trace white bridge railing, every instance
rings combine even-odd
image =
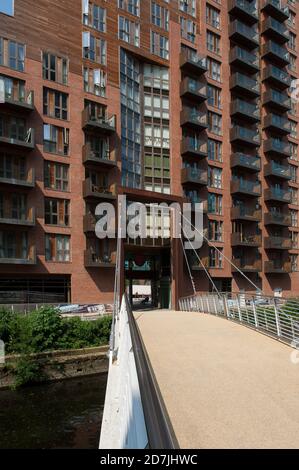
[[[258,295],[252,295],[240,293],[209,293],[207,294],[200,294],[180,299],[179,306],[181,311],[192,311],[199,312],[221,316],[248,326],[286,342],[295,347],[299,347],[299,299],[291,299]]]

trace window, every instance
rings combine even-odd
[[[8,39],[0,38],[0,65],[6,66],[17,71],[24,72],[25,66],[25,45],[16,42]]]
[[[208,169],[208,185],[212,188],[222,189],[222,168],[210,167]]]
[[[290,233],[290,237],[292,245],[293,250],[298,248],[298,232],[292,231],[288,232]]]
[[[69,166],[64,164],[57,163],[55,162],[45,161],[44,166],[44,182],[45,188],[50,189],[61,191],[69,191]]]
[[[207,73],[208,77],[216,81],[221,82],[221,63],[209,57],[207,59]]]
[[[25,157],[18,156],[14,156],[9,154],[0,153],[0,178],[12,179],[24,181],[27,179],[26,162]]]
[[[119,38],[124,41],[137,47],[139,47],[140,29],[140,25],[124,17],[120,16],[119,17]]]
[[[0,115],[0,136],[6,137],[17,140],[23,141],[30,142],[31,136],[30,129],[27,133],[26,126],[26,120],[23,118],[19,118],[12,116],[4,115],[6,116]]]
[[[208,212],[212,214],[221,215],[222,215],[222,195],[215,194],[213,193],[209,193],[208,196]]]
[[[0,258],[17,259],[22,259],[27,260],[30,256],[28,242],[28,233],[19,231],[13,232],[4,230],[0,232]]]
[[[295,183],[297,183],[297,166],[291,165],[290,164],[291,176],[291,181]]]
[[[46,261],[61,262],[70,262],[70,236],[66,235],[46,234],[45,247],[45,255]]]
[[[69,209],[70,201],[63,199],[55,199],[45,198],[45,224],[50,225],[65,226],[69,226]]]
[[[25,102],[26,98],[25,87],[25,82],[20,80],[0,75],[0,83],[4,83],[4,95],[5,99],[20,102]]]
[[[160,56],[160,57],[168,60],[169,58],[169,39],[153,31],[151,33],[151,53]]]
[[[83,0],[83,24],[91,27],[101,32],[106,32],[106,9],[94,4],[90,3],[89,0]]]
[[[289,54],[289,69],[293,71],[297,71],[296,70],[297,57],[292,54]]]
[[[206,8],[206,23],[213,27],[217,29],[220,29],[220,11],[210,5],[207,5]]]
[[[155,88],[160,90],[164,90],[169,91],[169,72],[168,68],[156,66],[148,64],[144,64],[144,87]]]
[[[196,35],[196,25],[192,20],[184,18],[185,17],[180,17],[181,33],[181,37],[193,43],[195,43]]]
[[[209,250],[209,266],[210,268],[214,268],[221,269],[223,266],[223,260],[222,249],[217,249],[213,247],[210,247]]]
[[[96,38],[89,32],[82,32],[83,44],[83,58],[88,59],[94,62],[98,63],[102,65],[106,65],[106,42],[104,39]]]
[[[288,44],[289,48],[295,51],[296,49],[296,34],[295,34],[290,31],[289,34],[289,40]]]
[[[222,134],[222,116],[216,113],[209,111],[208,112],[208,127],[209,131],[215,134],[220,135]]]
[[[220,36],[210,31],[207,31],[207,49],[212,52],[219,55],[220,53]]]
[[[27,209],[27,195],[16,192],[12,193],[6,192],[0,193],[0,219],[7,219],[20,220],[24,221],[29,219],[29,213]]]
[[[298,160],[298,145],[294,143],[290,142],[289,141],[290,149],[290,159],[293,160]]]
[[[45,152],[54,153],[60,155],[67,156],[69,153],[69,129],[64,128],[51,125],[47,124],[44,124],[43,133],[43,147]]]
[[[292,272],[294,272],[298,271],[298,255],[296,254],[291,254],[291,264]]]
[[[297,136],[297,122],[295,121],[289,120],[290,123],[291,133],[290,132],[291,137],[296,138]]]
[[[221,142],[210,139],[208,139],[208,159],[211,160],[215,161],[222,162],[222,144]]]
[[[49,89],[44,87],[43,92],[43,111],[44,115],[46,115],[50,117],[64,120],[68,120],[68,95],[64,93],[54,90]]]
[[[196,15],[196,0],[179,0],[179,9],[184,12],[195,17]]]
[[[209,223],[209,240],[212,241],[218,241],[222,242],[223,240],[223,222],[221,221],[210,220]]]
[[[91,69],[84,66],[84,91],[93,94],[97,96],[106,97],[106,72],[100,69]]]
[[[0,9],[0,13],[3,13],[12,16],[14,16],[14,0],[1,0]]]
[[[167,31],[169,30],[169,10],[163,7],[157,3],[153,1],[152,0],[151,7],[151,21],[154,25],[163,29]]]
[[[221,89],[214,86],[208,84],[207,88],[208,102],[209,105],[212,106],[216,107],[220,109],[221,107]]]
[[[296,188],[290,187],[289,190],[290,190],[291,198],[291,204],[296,205],[298,204],[298,190]]]
[[[169,96],[165,96],[158,94],[154,94],[144,93],[144,115],[147,116],[156,118],[169,119]]]
[[[52,81],[67,85],[68,81],[68,60],[65,58],[58,57],[54,55],[47,52],[43,52],[43,79]]]
[[[140,8],[139,5],[140,4],[139,0],[118,0],[118,7],[121,9],[123,9],[136,16],[139,16],[140,11],[139,8]]]
[[[298,225],[298,211],[293,209],[290,209],[291,221],[291,226],[293,227],[297,227]]]
[[[296,16],[295,12],[294,12],[291,10],[289,10],[289,14],[288,23],[291,27],[295,27],[296,21]]]

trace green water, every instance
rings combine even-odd
[[[62,448],[83,449],[98,449],[107,378],[106,374],[94,376],[25,388],[16,392],[9,390],[0,391],[0,449],[20,449],[58,449]]]

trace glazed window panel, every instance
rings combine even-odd
[[[97,63],[101,65],[106,65],[106,54],[107,44],[105,39],[97,38],[90,33],[86,31],[82,33],[83,49],[83,58],[90,60]]]
[[[69,129],[64,128],[55,126],[54,125],[44,124],[43,133],[43,143],[44,151],[47,152],[65,156],[69,155]]]
[[[25,82],[21,80],[9,77],[2,75],[0,75],[0,83],[3,83],[4,89],[4,95],[5,99],[10,100],[21,102],[25,102],[25,96],[26,98],[25,89]]]
[[[196,25],[192,20],[184,18],[185,17],[180,17],[181,33],[181,37],[193,43],[195,43],[196,35]]]
[[[211,160],[215,161],[222,162],[222,143],[218,141],[212,139],[208,139],[208,159]]]
[[[207,60],[207,66],[208,72],[207,70],[208,77],[216,81],[221,82],[221,63],[213,59],[208,57]]]
[[[47,52],[43,52],[43,79],[59,83],[66,85],[68,84],[68,70],[69,66],[68,59],[56,56],[52,54]]]
[[[218,55],[220,55],[220,36],[216,34],[211,31],[207,31],[207,49],[212,52]]]
[[[138,23],[131,21],[127,18],[120,16],[119,17],[119,38],[124,41],[137,47],[139,47],[140,43],[140,27],[139,23]]]
[[[70,249],[70,235],[46,234],[45,243],[45,255],[46,261],[59,262],[69,262],[71,258]]]
[[[206,8],[206,23],[213,27],[217,29],[220,29],[221,25],[220,20],[220,11],[210,5],[207,5]]]
[[[64,93],[46,88],[43,88],[43,111],[44,115],[46,115],[50,117],[64,120],[68,120],[68,95]]]
[[[138,16],[140,15],[140,0],[118,0],[118,6],[119,8],[127,11],[133,15]]]
[[[215,134],[220,135],[222,134],[222,116],[216,113],[210,112],[209,110],[208,115],[208,127],[209,131]]]
[[[159,4],[153,1],[151,3],[151,21],[154,25],[163,29],[167,31],[169,30],[169,10],[165,8]]]
[[[179,0],[179,9],[184,12],[194,17],[196,17],[196,0]]]
[[[84,78],[84,88],[85,92],[91,93],[97,96],[106,97],[106,71],[99,69],[93,69],[85,67],[84,68],[83,74]]]
[[[17,71],[24,72],[25,68],[25,45],[12,40],[7,39],[2,37],[0,40],[0,65],[3,65]]]
[[[52,225],[65,226],[69,226],[69,211],[70,201],[63,199],[55,199],[45,198],[45,224]]]
[[[106,32],[106,9],[101,7],[86,0],[82,0],[83,20],[83,24],[87,25],[101,32]]]
[[[169,59],[169,41],[167,37],[163,36],[158,33],[151,31],[151,53],[160,57],[167,60]]]
[[[44,182],[45,188],[50,189],[61,191],[69,191],[69,166],[64,164],[57,163],[55,162],[45,161],[44,166]]]
[[[0,13],[3,13],[10,16],[14,16],[14,1],[16,0],[2,0],[0,6]]]
[[[14,156],[9,154],[4,153],[0,153],[0,177],[3,178],[21,180],[26,180],[27,173],[26,172],[26,161],[25,157],[18,156]]]

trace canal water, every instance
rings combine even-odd
[[[0,392],[0,449],[67,449],[98,449],[99,442],[107,379],[106,373],[96,376],[80,378],[53,383],[24,388],[18,391],[5,390]]]

